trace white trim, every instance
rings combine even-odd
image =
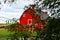
[[[27,16],[25,15],[27,14],[23,14],[23,17]]]

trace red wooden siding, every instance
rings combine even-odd
[[[23,25],[28,25],[32,23],[36,23],[36,21],[40,19],[39,15],[38,17],[37,15],[34,19],[32,16],[34,16],[35,12],[33,9],[30,8],[25,11],[23,13],[19,20],[20,24]],[[40,22],[36,24],[38,24],[38,28],[41,28],[41,23]]]

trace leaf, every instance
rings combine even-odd
[[[11,1],[14,2],[14,0]]]
[[[4,0],[4,3],[6,3],[6,0]]]
[[[52,16],[56,13],[52,13],[51,16]]]

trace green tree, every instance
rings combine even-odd
[[[4,3],[8,2],[6,1],[10,2],[14,2],[16,0],[4,0]]]
[[[38,12],[40,7],[44,10],[44,9],[47,10],[48,9],[50,11],[51,17],[58,18],[60,15],[60,0],[35,0],[34,3],[36,6],[35,7],[36,11],[38,8]]]
[[[60,0],[44,0],[42,3],[43,7],[44,7],[50,10],[51,16],[57,18],[60,16]]]

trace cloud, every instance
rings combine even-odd
[[[7,2],[6,4],[2,3],[4,2],[0,0],[2,4],[1,4],[0,17],[3,17],[11,19],[14,18],[18,18],[16,19],[20,18],[20,17],[24,11],[24,9],[23,9],[25,5],[33,4],[33,1],[31,0],[30,1],[26,0],[18,0],[13,3],[9,3]],[[0,18],[1,19],[0,22],[1,23],[5,23],[5,21],[2,21],[4,18]]]

